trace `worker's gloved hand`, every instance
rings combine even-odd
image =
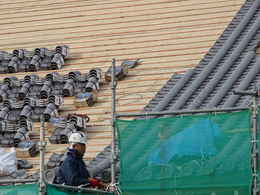
[[[93,187],[99,187],[100,185],[100,181],[96,179],[92,178],[89,178],[88,180],[92,188]]]
[[[97,179],[93,178],[89,178],[88,180],[91,186],[92,187],[97,188],[95,187],[100,188],[106,188],[107,185],[101,181]]]

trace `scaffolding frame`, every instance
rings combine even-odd
[[[112,69],[111,90],[112,94],[111,113],[112,140],[111,159],[111,183],[114,187],[116,185],[115,181],[116,181],[115,177],[116,175],[115,168],[117,156],[116,149],[117,136],[116,131],[115,121],[119,118],[138,117],[147,117],[145,118],[152,117],[167,116],[187,115],[209,113],[232,112],[245,110],[250,108],[252,111],[251,119],[252,125],[251,131],[252,131],[251,141],[252,143],[251,161],[252,169],[252,185],[251,187],[252,191],[252,195],[259,195],[260,190],[258,184],[259,179],[258,178],[258,162],[259,164],[258,153],[258,117],[257,97],[260,97],[260,90],[253,91],[242,91],[240,90],[234,91],[235,94],[251,96],[252,98],[252,107],[243,107],[223,108],[205,109],[193,110],[171,111],[152,112],[134,113],[116,113],[116,91],[117,83],[115,75],[115,59],[113,59],[112,64]]]
[[[15,184],[19,183],[23,184],[28,183],[33,183],[39,181],[36,179],[7,179],[3,180],[0,180],[0,184]]]
[[[116,95],[117,81],[115,76],[116,60],[114,59],[112,60],[111,89],[112,94],[111,109],[111,128],[112,132],[111,165],[111,186],[116,186],[116,173],[115,169],[117,156],[116,149],[117,136],[116,131],[115,123],[116,119],[120,118],[135,117],[155,117],[171,115],[170,116],[182,115],[199,114],[208,113],[231,112],[245,110],[251,108],[249,107],[223,108],[208,109],[194,110],[170,111],[153,112],[135,113],[116,113]],[[254,92],[238,91],[235,93],[242,95],[249,95],[253,97],[252,106],[251,105],[252,113],[252,135],[251,139],[252,145],[252,160],[252,189],[253,195],[259,195],[258,180],[258,143],[258,135],[257,137],[258,129],[258,122],[257,120],[258,116],[256,100],[257,97],[260,97],[260,91]],[[40,140],[39,144],[40,150],[40,178],[38,182],[40,185],[40,195],[45,195],[45,178],[44,174],[45,170],[44,163],[44,155],[46,150],[45,131],[45,122],[42,116],[41,118],[40,135]],[[28,183],[33,183],[38,181],[35,179],[12,179],[8,180],[0,180],[0,184],[5,184]],[[114,193],[116,190],[114,187]]]

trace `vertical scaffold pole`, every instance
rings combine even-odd
[[[258,182],[258,155],[258,114],[257,97],[260,97],[260,92],[258,88],[256,88],[255,91],[244,91],[238,90],[234,91],[234,94],[241,95],[251,96],[252,98],[252,112],[251,119],[252,123],[251,136],[251,160],[252,178],[252,185],[251,187],[252,193],[250,194],[255,195],[259,195]]]
[[[116,134],[115,123],[116,105],[116,90],[117,82],[115,78],[115,66],[116,62],[114,58],[112,61],[111,82],[112,100],[112,111],[111,113],[112,117],[111,121],[112,133],[112,141],[111,164],[111,184],[114,185],[116,181],[115,180],[115,175],[116,157]]]
[[[257,195],[259,194],[258,183],[258,117],[257,100],[258,92],[257,90],[255,96],[253,96],[252,109],[252,174],[253,178],[252,189],[253,195]]]
[[[40,182],[39,180],[40,188],[40,195],[44,195],[45,194],[45,190],[44,175],[44,166],[45,148],[46,144],[45,139],[45,127],[44,118],[45,117],[41,116],[40,121],[40,142],[39,146],[40,152]]]

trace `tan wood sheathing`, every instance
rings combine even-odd
[[[77,69],[85,73],[92,68],[99,67],[105,72],[110,65],[113,57],[120,62],[125,59],[142,59],[143,63],[131,71],[126,79],[119,82],[117,93],[118,107],[117,111],[124,112],[140,111],[171,76],[175,72],[183,71],[188,68],[195,66],[212,45],[238,11],[244,0],[106,0],[17,0],[8,2],[1,0],[0,5],[0,50],[11,51],[17,48],[25,48],[29,50],[38,47],[54,48],[56,45],[65,44],[70,47],[70,58],[65,67],[59,71],[61,75]],[[86,159],[91,159],[111,141],[110,118],[110,100],[111,92],[108,84],[104,84],[98,94],[99,98],[98,103],[91,107],[76,109],[73,105],[73,98],[66,98],[61,115],[69,113],[83,113],[91,116],[88,131],[88,143]],[[48,144],[46,159],[54,152],[63,152],[67,146]],[[39,166],[39,157],[29,159],[35,166],[30,172],[37,170]],[[39,124],[36,124],[32,134],[33,139],[39,139]],[[22,78],[29,73],[18,73],[12,75]],[[48,128],[47,136],[51,135],[52,128]],[[39,75],[44,76],[48,71],[41,71]],[[1,75],[1,79],[10,75]]]

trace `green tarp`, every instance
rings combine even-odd
[[[116,120],[116,126],[118,131],[120,163],[120,187],[124,195],[222,195],[250,195],[250,190],[252,177],[251,170],[251,129],[250,122],[251,112],[249,110],[230,113],[189,115],[176,117],[130,120]],[[0,195],[32,195],[39,194],[39,188],[38,184],[26,184],[24,185],[0,186]],[[69,189],[65,187],[58,188],[54,185],[47,184],[47,195],[95,195],[112,194],[93,190],[85,191]]]
[[[4,186],[0,186],[0,195],[39,195],[39,185],[37,184],[25,184],[21,185],[14,185]]]
[[[119,139],[120,163],[120,186],[124,194],[134,195],[135,194],[149,195],[154,194],[177,195],[224,195],[228,194],[249,195],[251,182],[251,164],[250,149],[251,145],[250,122],[250,110],[230,113],[208,114],[162,118],[158,118],[137,120],[117,120],[116,125],[118,132]]]

